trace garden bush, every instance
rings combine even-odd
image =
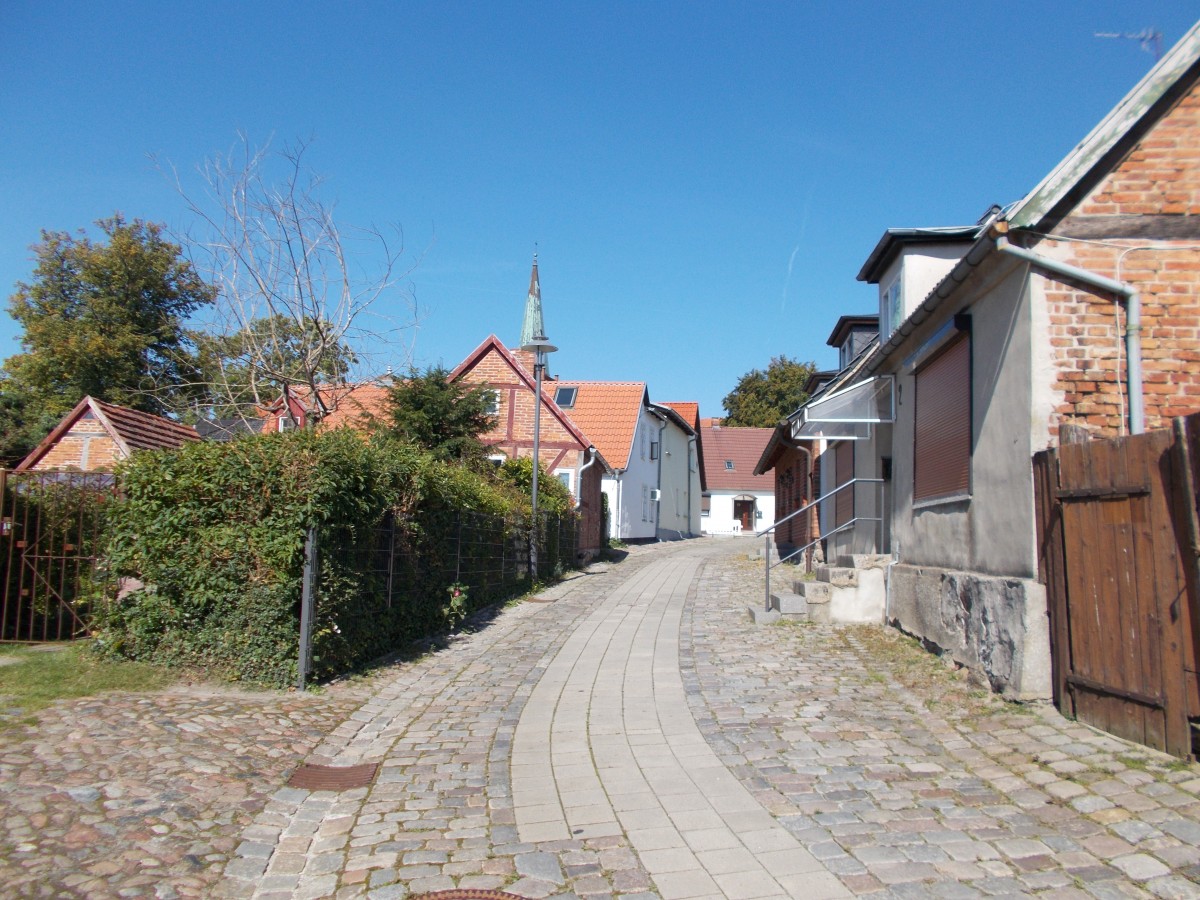
[[[110,653],[164,664],[200,667],[230,679],[285,686],[296,679],[305,536],[310,526],[318,531],[318,590],[313,632],[313,676],[322,677],[344,672],[399,647],[404,641],[448,627],[479,606],[516,592],[529,575],[514,564],[494,575],[485,567],[463,568],[463,527],[487,537],[479,554],[486,560],[511,548],[518,560],[527,499],[511,481],[435,458],[383,435],[369,441],[345,429],[262,435],[227,443],[193,443],[177,451],[137,453],[117,470],[123,498],[113,509],[104,565],[125,588],[117,599],[98,606],[94,625],[99,644]]]

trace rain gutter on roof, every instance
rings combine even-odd
[[[1127,310],[1125,340],[1127,364],[1127,392],[1129,399],[1129,428],[1132,435],[1144,432],[1144,405],[1141,345],[1140,337],[1141,323],[1140,294],[1129,285],[1087,270],[1061,262],[1013,245],[1008,240],[1009,223],[1005,221],[994,222],[947,276],[943,279],[910,316],[868,359],[865,368],[866,374],[874,374],[888,357],[960,287],[980,264],[994,252],[1020,260],[1067,281],[1082,284],[1089,288],[1114,295],[1114,299],[1125,301]]]
[[[1007,232],[1007,223],[995,222],[987,228],[985,232],[971,247],[965,255],[886,341],[881,342],[864,364],[864,374],[873,375],[890,355],[958,289],[981,263],[996,250],[995,239]]]

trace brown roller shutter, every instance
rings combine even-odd
[[[916,373],[914,469],[914,501],[970,494],[971,414],[970,340],[963,334]]]
[[[835,475],[838,487],[854,479],[854,441],[844,441],[835,445]],[[851,521],[854,515],[854,498],[855,488],[852,486],[838,492],[835,497],[835,526],[839,527]]]

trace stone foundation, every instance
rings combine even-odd
[[[1048,616],[1044,586],[1030,579],[1000,577],[929,567],[893,565],[888,586],[887,622],[917,638],[965,666],[1006,698],[1022,700],[1046,699],[1051,696],[1051,675]]]

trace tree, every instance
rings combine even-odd
[[[33,246],[38,261],[30,283],[19,283],[9,302],[9,312],[23,328],[21,343],[24,351],[6,360],[3,394],[20,399],[0,404],[1,429],[11,437],[15,428],[35,442],[85,395],[160,415],[186,405],[185,397],[194,389],[196,358],[184,324],[189,315],[212,302],[215,292],[183,257],[181,247],[165,238],[163,226],[136,219],[128,223],[119,213],[96,223],[108,240],[96,242],[81,232],[76,238],[64,232],[42,232],[42,242]]]
[[[731,426],[773,427],[808,400],[803,386],[816,369],[815,363],[801,363],[782,355],[772,358],[766,371],[755,369],[742,376],[733,390],[722,401],[728,414],[724,424]]]
[[[488,449],[479,436],[495,427],[496,419],[488,410],[489,400],[487,389],[448,379],[449,372],[442,366],[434,366],[421,373],[414,369],[407,378],[397,380],[390,391],[387,418],[379,424],[381,428],[426,450],[439,459],[481,463]]]
[[[303,142],[277,152],[252,148],[244,136],[235,152],[208,160],[201,169],[204,185],[203,195],[189,194],[176,174],[177,189],[198,222],[197,231],[186,238],[191,254],[220,293],[206,328],[219,352],[229,352],[235,365],[210,367],[211,391],[234,404],[249,385],[259,401],[269,385],[276,398],[285,386],[304,386],[317,405],[313,422],[328,412],[317,386],[335,372],[342,377],[362,354],[363,340],[384,338],[383,317],[367,311],[380,299],[405,301],[406,316],[400,328],[412,323],[412,298],[397,286],[397,269],[404,252],[400,230],[393,238],[376,228],[342,230],[334,219],[332,205],[319,197],[321,181],[307,166]]]
[[[310,320],[301,326],[281,315],[252,322],[245,330],[229,335],[213,335],[198,331],[193,335],[204,392],[198,395],[196,415],[223,418],[249,417],[278,399],[284,384],[308,383],[308,348],[321,340],[316,336],[322,329]],[[325,357],[317,360],[319,381],[327,382],[343,382],[356,358],[348,346],[340,345],[325,345]]]

